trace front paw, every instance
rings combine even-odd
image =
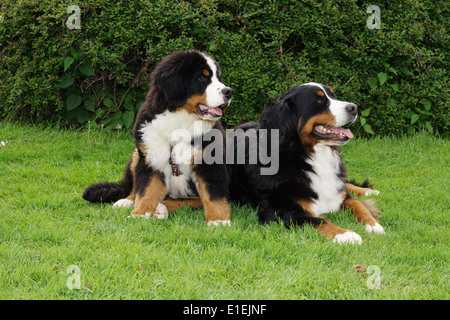
[[[376,223],[373,225],[366,224],[365,228],[366,232],[370,233],[383,234],[385,233],[384,228],[378,223]]]
[[[333,242],[337,242],[339,244],[356,244],[360,245],[362,242],[362,240],[361,236],[356,233],[352,231],[347,231],[347,232],[339,234],[338,234],[333,238]]]
[[[365,194],[365,196],[374,195],[378,196],[380,193],[380,191],[373,189],[368,190]]]

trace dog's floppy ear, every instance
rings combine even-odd
[[[172,61],[166,61],[156,67],[152,79],[152,85],[159,87],[169,103],[169,110],[173,111],[173,110],[182,106],[186,103],[189,96],[189,87],[190,79],[187,78],[187,73],[183,69],[183,64]]]
[[[280,142],[282,144],[285,140],[288,141],[292,140],[290,136],[296,133],[298,120],[299,115],[298,115],[291,95],[288,96],[284,95],[269,101],[266,106],[261,115],[260,121],[265,128],[278,129]]]

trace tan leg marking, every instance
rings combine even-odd
[[[150,178],[147,186],[143,195],[137,194],[136,199],[135,206],[132,214],[137,215],[144,215],[147,213],[153,214],[159,202],[164,199],[167,193],[167,186],[162,182],[158,176],[154,174]]]

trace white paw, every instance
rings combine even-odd
[[[378,196],[380,192],[380,191],[373,189],[368,191],[365,193],[365,196],[374,195]]]
[[[153,218],[160,219],[168,219],[168,212],[167,208],[164,204],[160,203],[159,202],[154,212],[153,217]]]
[[[336,242],[340,244],[347,244],[345,243],[354,244],[359,244],[359,246],[362,242],[362,240],[361,236],[356,233],[352,231],[347,231],[347,232],[340,234],[338,234],[334,237],[333,242]]]
[[[113,204],[113,207],[129,208],[133,206],[134,205],[134,201],[127,199],[121,199],[119,200]]]
[[[158,204],[153,214],[152,212],[147,212],[143,215],[139,214],[133,214],[127,217],[130,218],[134,218],[138,217],[146,219],[152,218],[159,219],[167,219],[168,217],[168,211],[166,206],[161,203],[158,203]]]
[[[222,225],[231,226],[231,221],[229,220],[210,220],[212,221],[208,221],[207,225],[210,226],[217,226]]]
[[[374,224],[376,225],[371,226],[368,224],[366,224],[365,228],[366,232],[370,233],[383,234],[385,233],[384,228],[378,223]]]

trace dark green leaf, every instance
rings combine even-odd
[[[123,113],[123,117],[122,115],[124,125],[128,128],[130,128],[133,124],[135,115],[133,111],[125,111],[127,112]]]
[[[66,100],[66,106],[68,111],[72,110],[76,108],[81,104],[82,100],[81,96],[77,95],[69,95]]]
[[[112,107],[114,104],[114,103],[110,98],[106,98],[103,100],[103,104],[108,107]]]
[[[84,63],[78,68],[81,72],[82,73],[87,76],[93,76],[95,75],[94,68],[91,64],[87,63]]]
[[[76,117],[79,123],[86,123],[90,118],[90,113],[88,111],[84,110],[80,110],[76,113]]]
[[[377,89],[378,86],[377,81],[375,78],[370,78],[369,80],[368,78],[369,87],[370,85],[371,89]]]
[[[389,76],[385,73],[381,72],[380,73],[379,72],[377,76],[378,78],[381,86],[382,85],[386,82],[386,81],[388,77]]]
[[[62,88],[67,88],[73,84],[75,79],[69,75],[68,74],[64,74],[61,78],[61,80],[59,86]]]
[[[421,116],[417,114],[413,114],[411,117],[411,124],[413,124],[418,121],[418,120],[420,117]]]
[[[73,64],[74,60],[74,58],[72,57],[68,57],[64,59],[64,71],[65,71]]]
[[[425,109],[428,111],[431,109],[431,105],[432,105],[430,101],[425,101],[423,104]]]
[[[365,124],[363,127],[366,132],[373,135],[374,133],[370,125],[369,124]]]

